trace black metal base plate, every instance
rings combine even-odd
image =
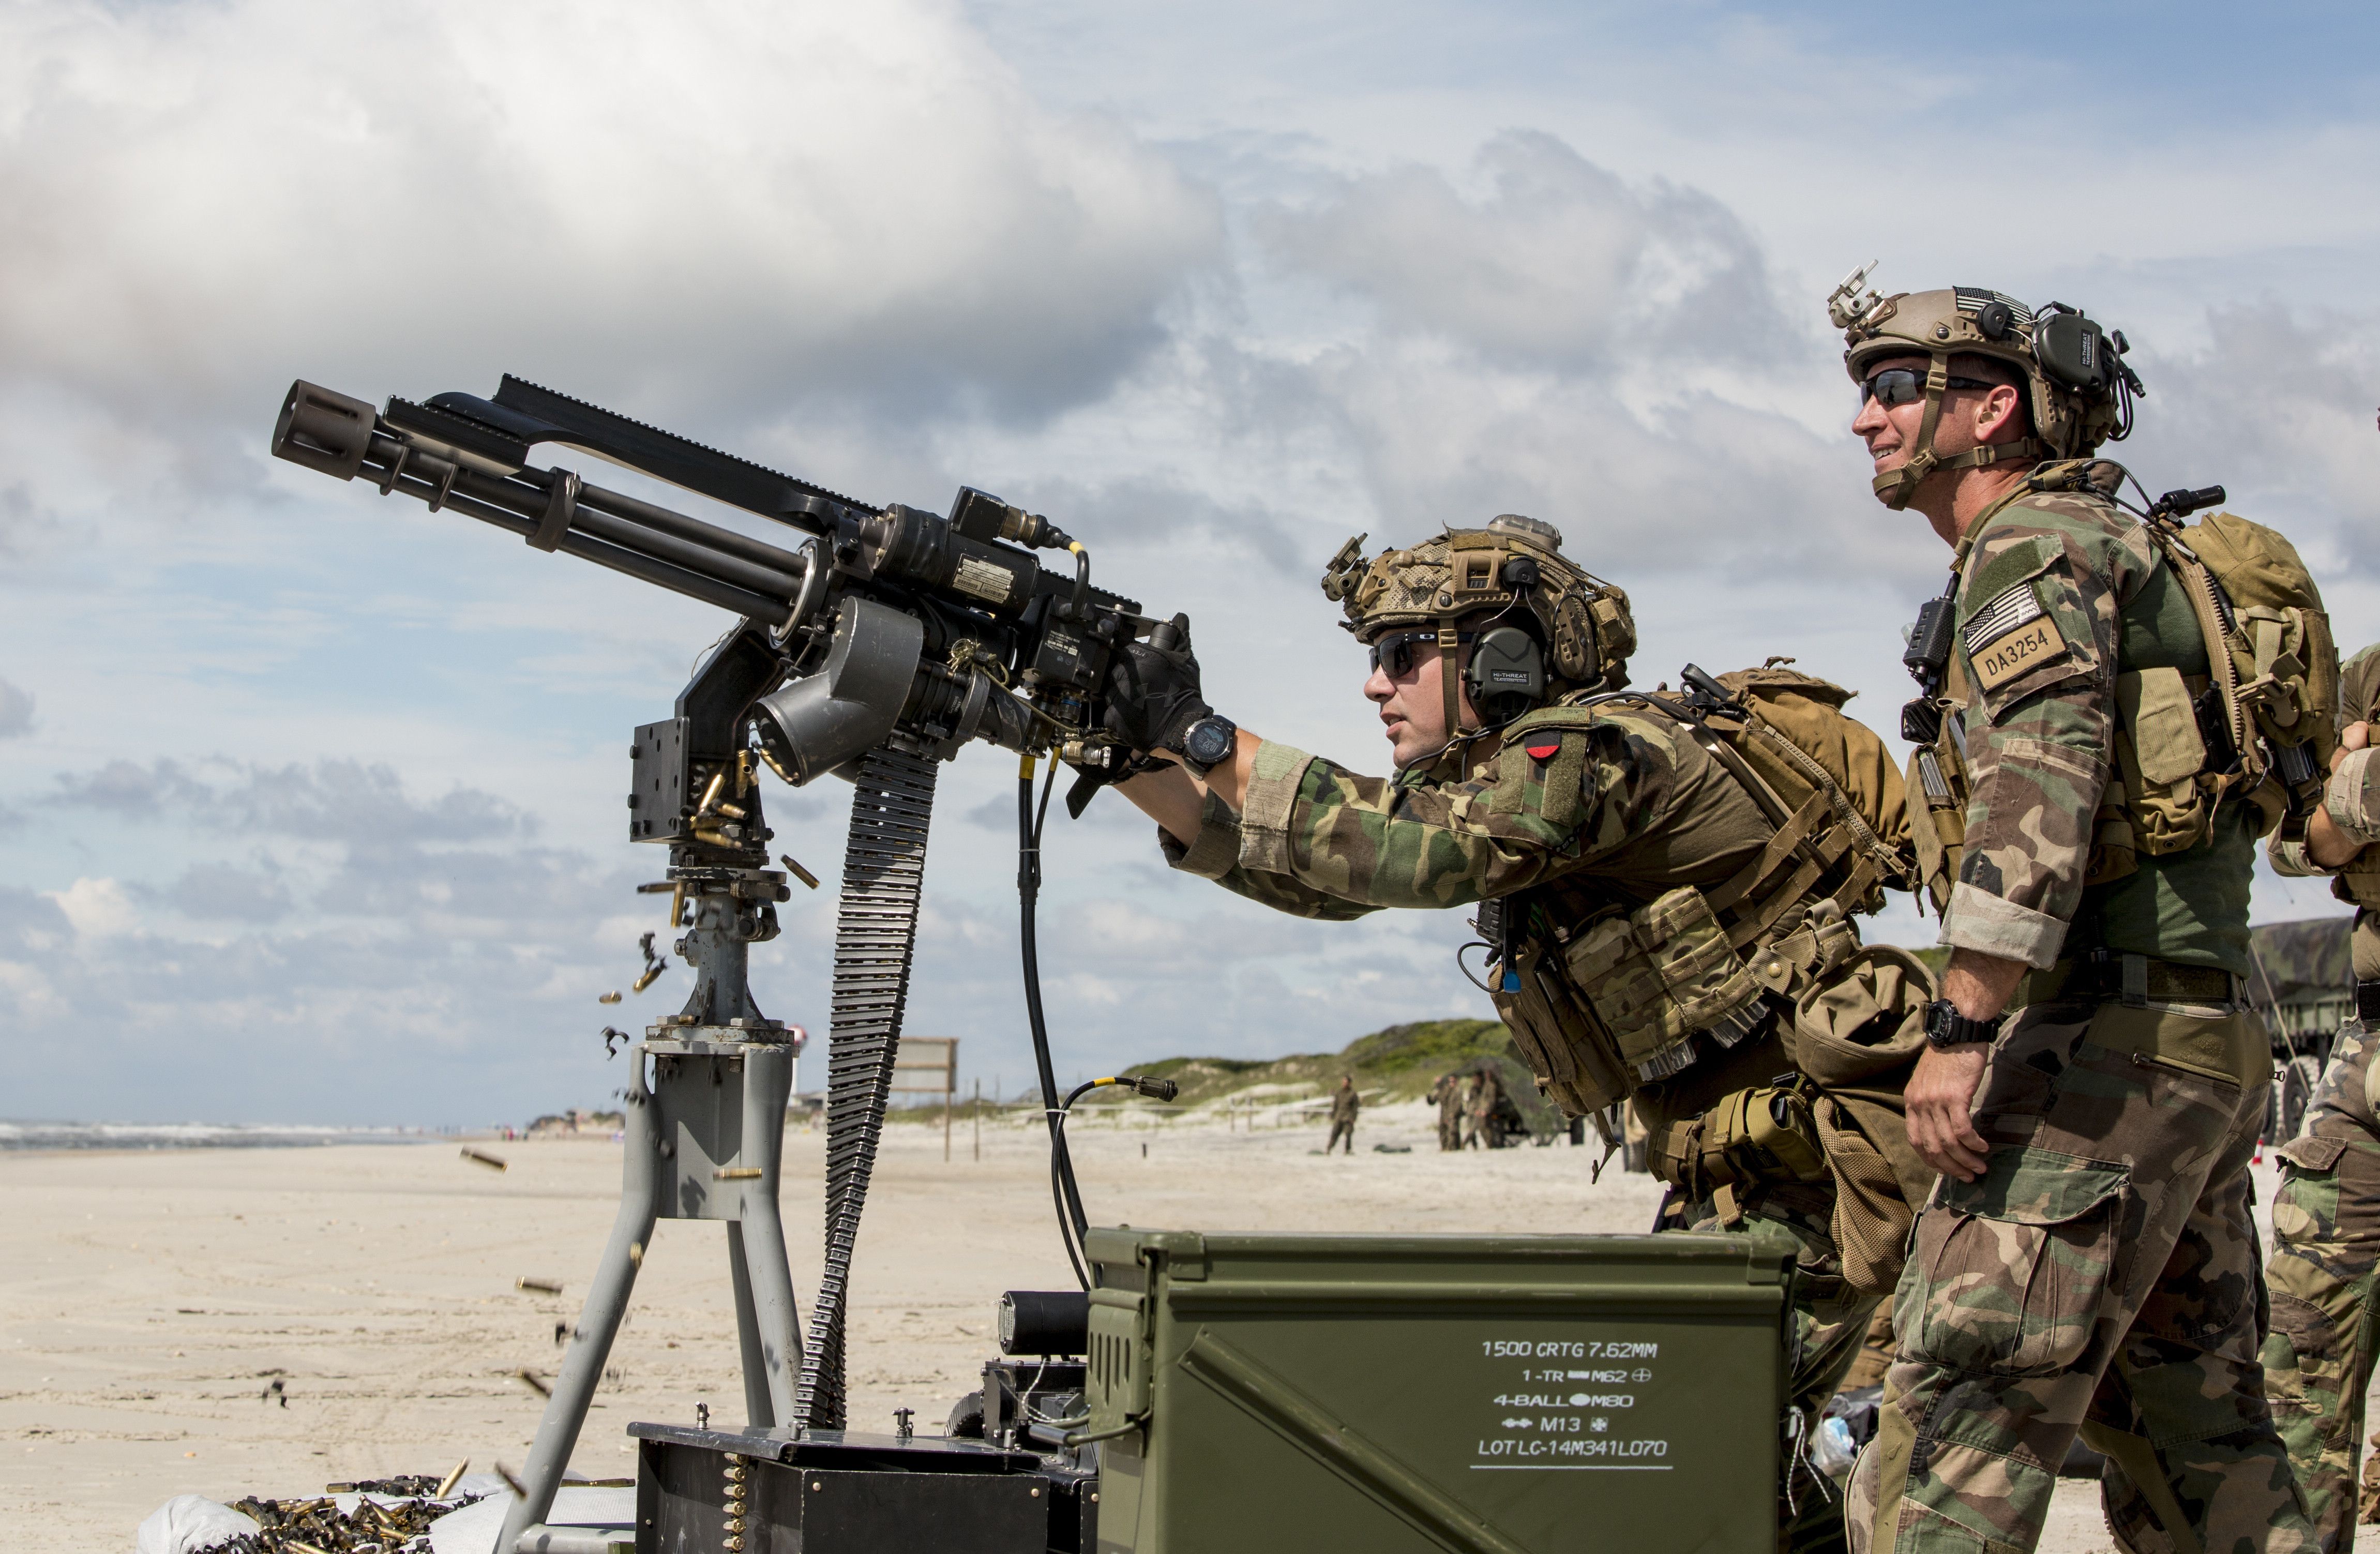
[[[736,1433],[638,1423],[628,1432],[640,1440],[637,1542],[639,1554],[1044,1554],[1052,1542],[1053,1487],[1038,1456],[972,1441],[832,1431]]]

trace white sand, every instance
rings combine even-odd
[[[512,1163],[501,1175],[461,1160],[455,1145],[0,1156],[11,1254],[0,1269],[0,1547],[128,1550],[139,1520],[173,1494],[298,1496],[334,1480],[522,1462],[541,1405],[515,1371],[552,1372],[555,1324],[574,1317],[617,1203],[619,1150],[601,1141],[486,1145]],[[1321,1127],[1231,1132],[1211,1124],[1078,1128],[1075,1153],[1094,1221],[1214,1230],[1634,1231],[1646,1227],[1658,1194],[1648,1179],[1610,1171],[1590,1186],[1587,1153],[1564,1147],[1441,1156],[1417,1105],[1366,1114],[1354,1158],[1317,1156]],[[1045,1147],[1037,1130],[987,1129],[979,1165],[963,1126],[945,1166],[939,1128],[893,1127],[879,1166],[856,1273],[851,1374],[855,1426],[888,1429],[900,1405],[933,1430],[994,1349],[992,1306],[1002,1289],[1069,1284],[1049,1204]],[[631,1314],[573,1465],[592,1477],[632,1472],[629,1420],[690,1421],[698,1400],[724,1422],[742,1418],[722,1232],[713,1225],[663,1221],[645,1260]],[[822,1133],[789,1135],[784,1196],[797,1292],[815,1287]],[[2090,1484],[2062,1484],[2046,1554],[2110,1550]],[[516,1292],[522,1275],[561,1280],[562,1298]],[[274,1376],[285,1381],[286,1408],[260,1401]],[[1381,1142],[1415,1146],[1410,1155],[1371,1152]]]

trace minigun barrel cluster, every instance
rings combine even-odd
[[[520,536],[534,549],[567,553],[738,614],[767,642],[773,673],[742,675],[746,695],[734,713],[757,734],[760,753],[788,783],[805,783],[893,737],[946,759],[972,738],[1032,754],[1057,747],[1094,771],[1123,765],[1099,732],[1095,706],[1111,650],[1150,625],[1134,602],[1090,588],[1087,552],[1046,518],[965,487],[946,516],[897,504],[874,507],[508,376],[492,399],[445,393],[422,405],[393,397],[384,407],[301,381],[291,387],[272,438],[274,456],[464,514]],[[566,443],[803,532],[795,550],[528,463],[532,446]],[[1044,568],[1034,548],[1070,551],[1070,568]]]

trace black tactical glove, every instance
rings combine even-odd
[[[1178,614],[1170,625],[1156,628],[1149,641],[1129,640],[1119,646],[1111,661],[1107,677],[1104,727],[1137,754],[1161,749],[1180,754],[1187,729],[1212,711],[1201,694],[1199,667],[1189,643],[1187,616]]]

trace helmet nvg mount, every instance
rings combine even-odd
[[[1846,369],[1854,382],[1864,382],[1879,360],[1922,355],[1929,359],[1923,421],[1914,449],[1902,466],[1874,477],[1877,497],[1894,510],[1906,507],[1922,480],[1936,470],[1980,467],[2006,459],[2086,458],[2105,441],[2121,441],[2131,431],[2133,400],[2145,395],[2143,384],[2123,358],[2130,347],[2121,332],[2109,333],[2079,310],[2055,301],[2037,313],[2001,293],[1968,286],[1883,297],[1865,287],[1876,261],[1847,276],[1827,298],[1830,320],[1844,331]],[[1948,456],[1937,454],[1934,440],[1954,355],[1982,358],[2007,366],[2027,385],[2034,435]]]
[[[1408,550],[1389,550],[1367,562],[1361,552],[1366,535],[1353,538],[1334,555],[1320,582],[1323,594],[1345,609],[1344,627],[1366,644],[1394,629],[1431,629],[1450,666],[1468,624],[1474,649],[1463,679],[1486,726],[1494,729],[1570,689],[1617,689],[1627,684],[1625,664],[1637,641],[1625,591],[1575,565],[1560,553],[1561,533],[1551,524],[1508,513],[1476,528],[1450,528]],[[1458,677],[1442,674],[1448,737],[1457,741],[1461,729]]]

